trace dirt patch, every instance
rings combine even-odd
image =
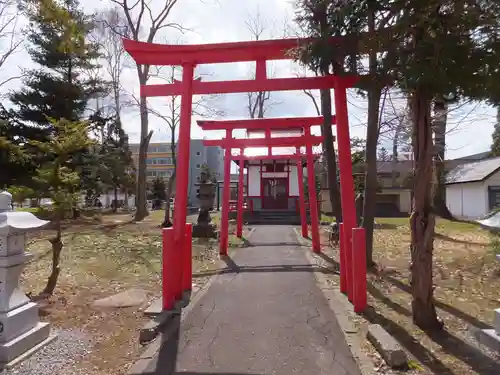
[[[437,334],[426,334],[412,324],[411,313],[411,292],[409,284],[410,234],[407,220],[395,219],[381,222],[382,226],[375,230],[374,258],[378,265],[378,271],[368,276],[368,301],[370,305],[365,314],[353,317],[363,336],[369,323],[379,323],[396,338],[412,356],[409,373],[444,375],[489,375],[497,374],[500,367],[500,357],[483,348],[479,350],[477,345],[468,334],[468,328],[472,325],[482,328],[492,323],[494,309],[500,307],[500,280],[499,265],[490,246],[490,235],[475,225],[442,221],[438,221],[434,255],[434,278],[436,303],[439,315],[445,323],[445,330]],[[339,283],[338,266],[338,250],[329,248],[327,233],[322,233],[323,256],[317,261],[336,272],[329,275],[329,282],[338,287]],[[378,373],[389,374],[399,374],[400,372],[388,369],[370,344],[365,340],[364,349],[374,361],[374,366]]]
[[[161,293],[161,232],[159,225],[163,216],[161,212],[154,213],[141,223],[133,223],[131,215],[106,215],[101,222],[84,222],[80,220],[67,228],[63,235],[64,248],[62,254],[61,265],[62,269],[55,295],[42,303],[41,314],[43,320],[51,322],[55,327],[63,329],[78,329],[91,336],[93,347],[78,365],[87,375],[115,375],[127,373],[128,369],[138,358],[142,349],[138,342],[138,331],[145,321],[142,310]],[[28,249],[35,255],[34,260],[27,267],[21,280],[24,292],[32,292],[34,296],[43,289],[50,271],[51,249],[47,239],[52,235],[51,231],[44,231],[30,238]],[[118,308],[96,307],[94,301],[131,289],[139,289],[145,293],[148,302],[141,306]],[[219,265],[217,248],[193,243],[193,273],[214,271]],[[199,287],[208,279],[209,275],[194,279],[195,287]],[[61,374],[67,373],[62,369]]]

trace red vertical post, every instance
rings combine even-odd
[[[193,79],[195,64],[183,64],[182,85],[182,96],[181,101],[178,146],[177,148],[178,152],[176,174],[176,191],[174,217],[173,224],[174,238],[173,249],[178,253],[182,254],[186,251],[184,250],[185,240],[185,231],[189,178],[190,137],[192,106],[192,95]],[[182,266],[182,256],[176,256],[177,263],[172,266],[172,269],[178,270],[179,274],[179,292],[181,292]]]
[[[352,230],[356,225],[356,215],[355,204],[354,183],[352,173],[352,166],[350,142],[349,127],[347,105],[346,88],[341,79],[335,80],[334,98],[336,114],[337,132],[337,138],[339,154],[340,185],[341,195],[342,214],[344,226],[344,248],[346,255],[346,270],[352,270]],[[347,280],[348,298],[352,300],[352,283],[351,272],[346,272]]]
[[[340,257],[340,292],[346,294],[347,292],[347,279],[346,272],[347,274],[346,261],[345,241],[344,230],[344,224],[340,222],[339,227],[339,235]]]
[[[321,253],[319,231],[319,226],[318,207],[316,193],[316,184],[314,168],[314,159],[313,155],[312,146],[309,140],[306,143],[306,150],[307,164],[308,178],[309,200],[309,206],[311,218],[312,246],[314,253]],[[306,126],[304,130],[306,137],[310,137],[311,135],[310,126]]]
[[[192,290],[192,223],[186,223],[185,236],[185,242],[183,258],[182,283],[182,291],[184,292]]]
[[[175,284],[174,280],[175,272],[171,271],[176,267],[172,263],[172,256],[175,248],[174,245],[173,228],[166,228],[162,230],[162,304],[163,310],[169,310],[173,308],[175,301],[174,284]]]
[[[230,186],[230,173],[231,151],[229,144],[228,143],[225,150],[224,159],[224,178],[223,195],[222,204],[221,223],[220,234],[219,255],[227,255],[228,247],[228,237],[229,215]],[[232,137],[232,131],[226,129],[226,140],[229,142]]]
[[[305,204],[304,190],[303,179],[303,163],[302,165],[303,159],[299,156],[301,155],[299,146],[296,148],[297,160],[296,164],[297,168],[297,174],[299,194],[299,200],[298,200],[300,212],[301,221],[302,237],[307,238],[308,236],[308,231],[306,211]]]
[[[363,312],[367,306],[367,287],[366,248],[365,228],[354,228],[352,232],[353,250],[353,270],[352,268],[353,276],[353,300],[354,310],[357,314]]]
[[[243,158],[244,150],[240,149],[239,175],[238,188],[238,195],[237,218],[237,237],[242,239],[243,225],[243,207],[244,175],[244,160]]]

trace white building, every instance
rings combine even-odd
[[[446,179],[446,203],[448,208],[453,215],[459,218],[474,219],[482,217],[495,208],[500,206],[500,157],[469,163],[457,166],[448,173]]]

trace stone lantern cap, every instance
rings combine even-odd
[[[31,230],[40,228],[49,223],[49,221],[39,219],[36,216],[29,212],[16,212],[11,210],[12,195],[7,192],[0,192],[0,235],[8,235],[11,231],[20,232],[26,232]]]

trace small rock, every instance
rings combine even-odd
[[[403,368],[407,366],[408,360],[407,355],[398,342],[378,324],[373,324],[368,327],[367,337],[368,339],[382,356],[388,365],[392,368]]]
[[[144,304],[148,299],[146,291],[139,289],[130,289],[125,291],[102,299],[96,300],[93,304],[94,307],[105,307],[122,308],[140,306]]]

